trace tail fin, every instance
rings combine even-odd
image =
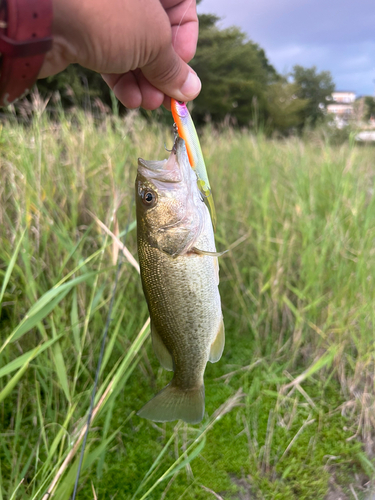
[[[196,389],[182,390],[175,386],[171,382],[142,408],[138,411],[137,416],[158,422],[173,421],[179,419],[191,424],[199,423],[203,419],[205,406],[204,385]]]

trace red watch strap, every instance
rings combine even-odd
[[[52,24],[52,0],[7,0],[7,4],[2,0],[0,7],[0,50],[1,56],[0,79],[0,106],[8,105],[28,92],[36,80],[44,60],[45,54],[52,46],[51,28]]]

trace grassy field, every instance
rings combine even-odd
[[[206,416],[201,425],[189,426],[182,423],[155,424],[138,418],[135,412],[169,381],[171,375],[160,368],[150,345],[147,311],[136,266],[124,258],[115,299],[80,483],[78,499],[274,499],[287,500],[367,498],[375,472],[374,313],[375,246],[374,149],[347,144],[335,148],[317,136],[307,141],[292,139],[275,141],[229,129],[218,132],[207,126],[201,139],[216,203],[218,217],[217,250],[232,249],[220,259],[221,292],[226,329],[226,347],[221,361],[206,368]],[[39,107],[30,124],[3,123],[0,136],[0,460],[0,499],[69,499],[72,492],[101,342],[113,289],[119,247],[104,228],[123,238],[130,253],[136,256],[133,190],[138,155],[146,159],[165,159],[172,144],[171,130],[146,122],[132,112],[125,120],[115,116],[98,119],[77,112],[50,122]]]

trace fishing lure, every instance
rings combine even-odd
[[[197,176],[197,181],[199,189],[203,195],[205,202],[208,207],[211,217],[213,227],[216,231],[216,212],[207,172],[199,140],[193,121],[185,103],[171,98],[171,109],[174,121],[177,127],[178,135],[184,140],[190,164]]]

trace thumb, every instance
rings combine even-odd
[[[192,68],[180,58],[173,48],[172,44],[168,44],[163,50],[159,51],[157,57],[143,67],[142,71],[147,80],[155,87],[161,91],[166,95],[180,101],[189,101],[195,98],[199,93],[201,89],[201,84],[200,80]]]

